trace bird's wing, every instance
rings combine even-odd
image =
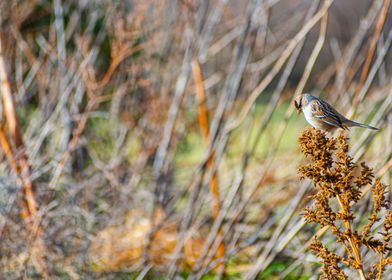
[[[343,123],[344,119],[343,120],[344,117],[342,116],[330,105],[328,103],[318,99],[317,100],[313,100],[310,105],[311,105],[311,109],[314,117],[330,125],[344,129],[348,129],[347,128]]]

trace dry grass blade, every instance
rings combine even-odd
[[[354,101],[355,105],[354,108],[357,108],[358,103],[361,101],[360,98],[360,93],[364,85],[369,72],[370,67],[379,39],[387,17],[388,11],[390,4],[391,0],[384,0],[382,8],[380,12],[379,18],[368,50],[365,62],[363,66],[358,85],[356,89],[356,93]]]
[[[319,54],[324,45],[326,35],[328,19],[328,12],[323,15],[321,21],[319,35],[318,39],[306,65],[305,70],[298,85],[294,94],[294,97],[299,95],[302,94],[306,84],[310,76],[312,70]]]
[[[23,139],[22,132],[19,123],[18,117],[15,110],[14,100],[11,91],[11,89],[7,75],[2,47],[2,42],[0,38],[0,92],[2,97],[3,109],[0,130],[0,143],[7,157],[9,164],[16,174],[18,184],[22,186],[23,195],[20,202],[22,218],[25,220],[26,226],[30,234],[30,238],[31,246],[29,259],[31,258],[35,259],[38,265],[37,269],[41,271],[42,275],[47,275],[47,270],[44,258],[45,250],[45,246],[41,234],[41,221],[38,212],[38,207],[35,196],[33,183],[31,177],[30,168]]]
[[[203,138],[207,146],[211,146],[210,136],[207,105],[206,102],[206,95],[204,90],[203,79],[201,68],[199,63],[196,59],[192,63],[192,69],[198,101],[199,124],[203,134]],[[216,219],[219,217],[221,209],[220,204],[220,197],[218,175],[217,171],[214,171],[210,184],[210,189],[212,197],[212,216]],[[217,258],[223,258],[225,254],[225,246],[223,242],[219,246],[217,253]],[[214,154],[213,152],[208,161],[208,167],[211,168],[214,166]],[[217,238],[221,238],[221,233],[217,234]],[[219,266],[219,268],[223,268],[223,266]]]
[[[6,125],[1,125],[1,142],[10,164],[22,182],[24,195],[25,205],[23,208],[23,215],[26,220],[32,219],[30,220],[34,222],[37,214],[37,206],[33,190],[33,185],[31,180],[30,169],[27,159],[21,131],[16,113],[12,94],[11,93],[11,88],[8,80],[2,48],[2,43],[0,40],[0,89],[2,97],[3,107],[4,112],[2,117],[5,118],[1,121]],[[7,127],[9,132],[9,137],[6,136],[5,127]],[[9,139],[12,139],[13,144],[10,144]]]

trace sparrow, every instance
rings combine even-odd
[[[295,98],[294,105],[299,113],[303,112],[306,120],[309,124],[315,128],[328,132],[332,132],[334,130],[339,128],[348,130],[349,127],[360,127],[367,128],[375,130],[379,130],[378,128],[368,125],[356,122],[348,119],[338,112],[329,104],[325,101],[309,94],[305,93]]]

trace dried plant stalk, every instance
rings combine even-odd
[[[203,78],[201,68],[199,62],[196,60],[192,62],[192,70],[195,82],[195,86],[198,100],[198,115],[200,128],[201,128],[204,140],[207,146],[211,146],[210,136],[208,116],[208,112],[206,102],[206,97],[203,82]],[[220,213],[220,198],[218,176],[217,171],[214,171],[211,181],[210,187],[212,198],[212,214],[215,220],[217,219]],[[223,242],[218,246],[217,255],[218,258],[223,258],[225,254],[225,246]],[[213,168],[214,164],[214,153],[212,153],[209,159],[207,164],[209,168]],[[221,238],[221,232],[219,232],[217,238]]]
[[[305,209],[304,216],[307,222],[316,223],[323,227],[327,225],[338,242],[344,246],[347,256],[340,256],[328,249],[315,237],[309,249],[321,258],[324,265],[322,279],[348,279],[343,270],[343,266],[357,270],[361,279],[374,279],[376,274],[380,278],[388,263],[388,254],[391,250],[388,245],[392,236],[390,224],[391,216],[389,209],[389,203],[386,198],[386,186],[378,180],[374,180],[373,171],[364,162],[359,166],[355,165],[348,153],[349,147],[347,140],[342,133],[336,138],[328,138],[321,131],[314,129],[307,129],[301,135],[299,140],[302,151],[312,162],[299,168],[301,178],[308,178],[313,181],[316,193],[313,197],[315,202],[314,206]],[[357,218],[351,207],[362,200],[361,189],[370,184],[374,184],[372,189],[373,197],[373,208],[367,223],[363,228],[354,228],[353,221]],[[379,256],[380,261],[376,264],[365,264],[361,252],[362,248],[367,248]],[[381,217],[384,221],[383,240],[373,237],[372,228]],[[334,210],[332,206],[332,200],[338,200],[340,210]],[[388,212],[382,218],[382,209]]]
[[[7,156],[10,165],[14,170],[23,188],[24,196],[22,204],[21,202],[22,210],[22,217],[29,222],[28,224],[36,218],[37,212],[37,206],[33,190],[33,184],[31,179],[30,170],[24,145],[23,139],[15,109],[11,88],[8,79],[2,49],[2,43],[0,40],[0,91],[4,110],[3,115],[3,124],[0,128],[0,143]],[[7,126],[9,133],[9,137],[7,137],[6,128]],[[11,138],[13,143],[10,142]]]
[[[360,101],[360,93],[364,85],[369,72],[370,65],[373,58],[380,35],[385,23],[387,16],[388,11],[390,4],[391,0],[384,0],[382,8],[380,12],[379,20],[378,20],[374,34],[369,47],[367,55],[361,74],[359,83],[357,87],[355,99],[355,109]]]
[[[21,209],[21,215],[31,236],[31,245],[29,258],[35,259],[37,267],[45,278],[47,278],[47,269],[44,256],[46,251],[46,247],[41,234],[41,222],[35,197],[33,182],[31,178],[31,174],[22,134],[15,108],[14,101],[6,71],[5,62],[2,50],[2,42],[0,39],[0,90],[3,107],[2,118],[0,126],[0,144],[7,158],[9,164],[16,174],[18,185],[22,185],[23,196],[19,202]]]

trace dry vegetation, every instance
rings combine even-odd
[[[332,252],[315,237],[310,246],[310,250],[323,260],[323,274],[321,279],[349,279],[343,269],[345,265],[358,271],[360,279],[381,279],[387,266],[392,264],[390,241],[392,237],[392,214],[390,210],[390,202],[386,199],[387,187],[378,180],[373,180],[374,176],[373,172],[363,161],[359,167],[355,165],[349,153],[348,139],[342,133],[336,138],[329,139],[319,130],[311,129],[303,132],[299,139],[302,151],[310,159],[312,163],[300,167],[299,172],[303,178],[311,179],[317,192],[312,197],[315,202],[313,207],[305,209],[304,216],[307,222],[312,222],[324,227],[329,227],[332,233],[336,238],[336,243],[341,244],[345,250],[344,258]],[[372,208],[370,213],[362,213],[369,216],[367,223],[360,230],[355,222],[358,218],[352,210],[360,201],[366,191],[362,191],[366,187],[374,185],[372,191]],[[378,261],[374,263],[365,263],[362,257],[366,254],[365,247],[379,256],[373,259]],[[383,231],[376,233],[372,229],[376,222],[381,222]],[[333,207],[333,200],[338,201],[338,207]]]
[[[390,276],[388,248],[390,224],[384,208],[389,208],[392,153],[391,13],[389,0],[362,1],[266,0],[191,0],[137,1],[18,0],[0,2],[0,83],[1,105],[0,142],[0,279],[162,279],[178,277],[193,279],[220,277],[231,279],[300,279],[340,273],[351,279],[358,279],[358,268],[362,277]],[[350,151],[343,136],[329,139],[315,131],[301,137],[316,138],[330,148],[328,162],[341,168],[327,171],[335,176],[333,185],[324,184],[310,169],[300,171],[320,187],[316,193],[309,180],[298,181],[297,168],[304,160],[297,143],[298,133],[306,125],[302,117],[293,114],[292,97],[306,90],[321,95],[349,117],[382,128],[380,132],[358,129],[350,131]],[[340,198],[342,208],[322,208],[331,215],[322,220],[313,213],[311,194],[317,199],[314,207],[327,207],[321,195]],[[381,180],[374,183],[369,168],[362,166],[364,182],[339,181],[355,175],[352,163],[364,160],[377,171],[374,175]],[[333,234],[325,227],[320,229],[306,223],[305,218],[331,229]],[[309,249],[316,250],[327,266],[320,272],[321,261]],[[308,155],[315,153],[317,147],[308,147]],[[340,12],[344,14],[344,24],[337,19]],[[374,254],[381,256],[374,267]],[[367,194],[373,183],[373,195]],[[303,207],[310,208],[303,217]]]

